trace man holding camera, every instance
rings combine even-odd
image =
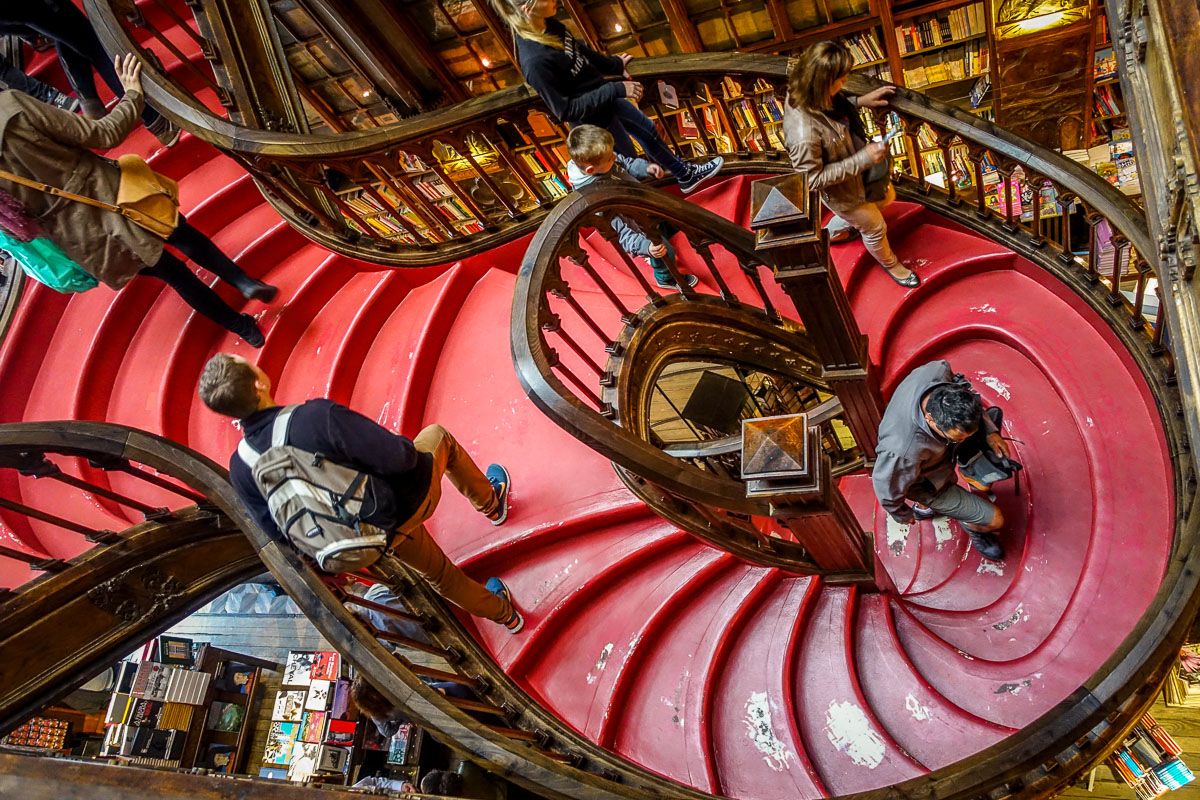
[[[912,371],[897,387],[882,417],[872,481],[878,499],[892,519],[902,524],[939,515],[958,520],[981,555],[990,560],[1002,560],[1005,553],[995,534],[1005,523],[1000,509],[992,502],[963,488],[957,483],[956,462],[963,466],[977,456],[990,454],[989,462],[996,465],[1002,477],[1018,469],[1000,432],[1001,409],[989,408],[985,414],[981,399],[961,374],[955,374],[945,360],[928,363]],[[978,488],[987,490],[991,484],[972,482]]]

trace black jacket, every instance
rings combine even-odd
[[[624,65],[619,57],[601,54],[576,39],[556,19],[547,19],[545,33],[564,40],[564,50],[558,49],[517,36],[516,43],[519,64],[526,80],[533,88],[557,120],[571,124],[590,123],[604,126],[611,118],[610,105],[626,97],[622,83],[610,77],[623,75]]]
[[[432,476],[433,455],[417,451],[410,439],[390,432],[368,418],[328,399],[312,399],[302,404],[293,414],[289,430],[288,444],[312,452],[322,454],[333,462],[369,473],[368,493],[364,499],[364,508],[370,509],[364,520],[386,530],[392,530],[411,517],[428,494]],[[280,538],[281,534],[271,515],[265,499],[255,483],[250,469],[235,451],[229,465],[231,483],[255,520],[270,535]],[[261,410],[241,421],[244,437],[260,453],[270,448],[273,422],[283,406]]]

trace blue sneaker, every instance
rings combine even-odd
[[[486,515],[494,525],[500,525],[506,520],[508,513],[508,503],[510,480],[507,470],[499,464],[490,464],[487,468],[485,474],[494,489],[498,503],[496,507],[491,513]]]
[[[502,580],[497,577],[491,577],[486,583],[487,590],[512,602],[511,594]],[[519,632],[523,629],[524,622],[523,617],[513,603],[513,612],[511,617],[506,622],[502,623],[510,633],[515,634]]]
[[[683,193],[688,194],[700,186],[703,182],[716,175],[725,163],[723,157],[717,156],[705,163],[692,165],[686,178],[680,179],[678,183]]]

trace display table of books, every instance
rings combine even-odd
[[[344,676],[344,666],[338,653],[327,651],[312,652],[290,651],[284,670],[282,687],[273,700],[271,728],[262,757],[263,765],[259,771],[260,776],[300,782],[314,780],[345,782],[350,770],[351,756],[358,741],[358,726],[355,720],[356,711],[350,705],[350,681]]]
[[[221,772],[239,772],[249,753],[249,725],[263,669],[279,670],[279,664],[187,640],[163,635],[149,644],[140,661],[124,661],[118,665],[114,690],[105,716],[106,734],[100,755],[133,764],[184,768],[199,767]]]
[[[1135,791],[1138,800],[1148,800],[1184,786],[1196,778],[1180,757],[1182,752],[1181,748],[1164,728],[1150,715],[1146,713],[1117,749],[1109,756],[1109,763],[1117,775]]]

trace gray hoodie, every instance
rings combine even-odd
[[[874,490],[883,508],[896,522],[907,523],[914,519],[909,499],[925,504],[949,484],[956,481],[953,445],[933,432],[924,418],[921,401],[935,386],[954,383],[954,375],[947,361],[942,360],[926,364],[913,370],[897,387],[884,413],[879,430],[877,458],[872,475]],[[990,434],[998,430],[985,413],[981,423],[985,432]]]
[[[634,183],[649,177],[649,162],[645,159],[627,157],[616,153],[616,160],[609,172],[602,174],[588,174],[572,160],[567,163],[567,176],[572,188],[578,189],[597,181],[610,181]],[[640,230],[636,224],[629,222],[619,215],[612,217],[611,225],[618,235],[618,241],[622,249],[632,256],[648,258],[653,241]]]

